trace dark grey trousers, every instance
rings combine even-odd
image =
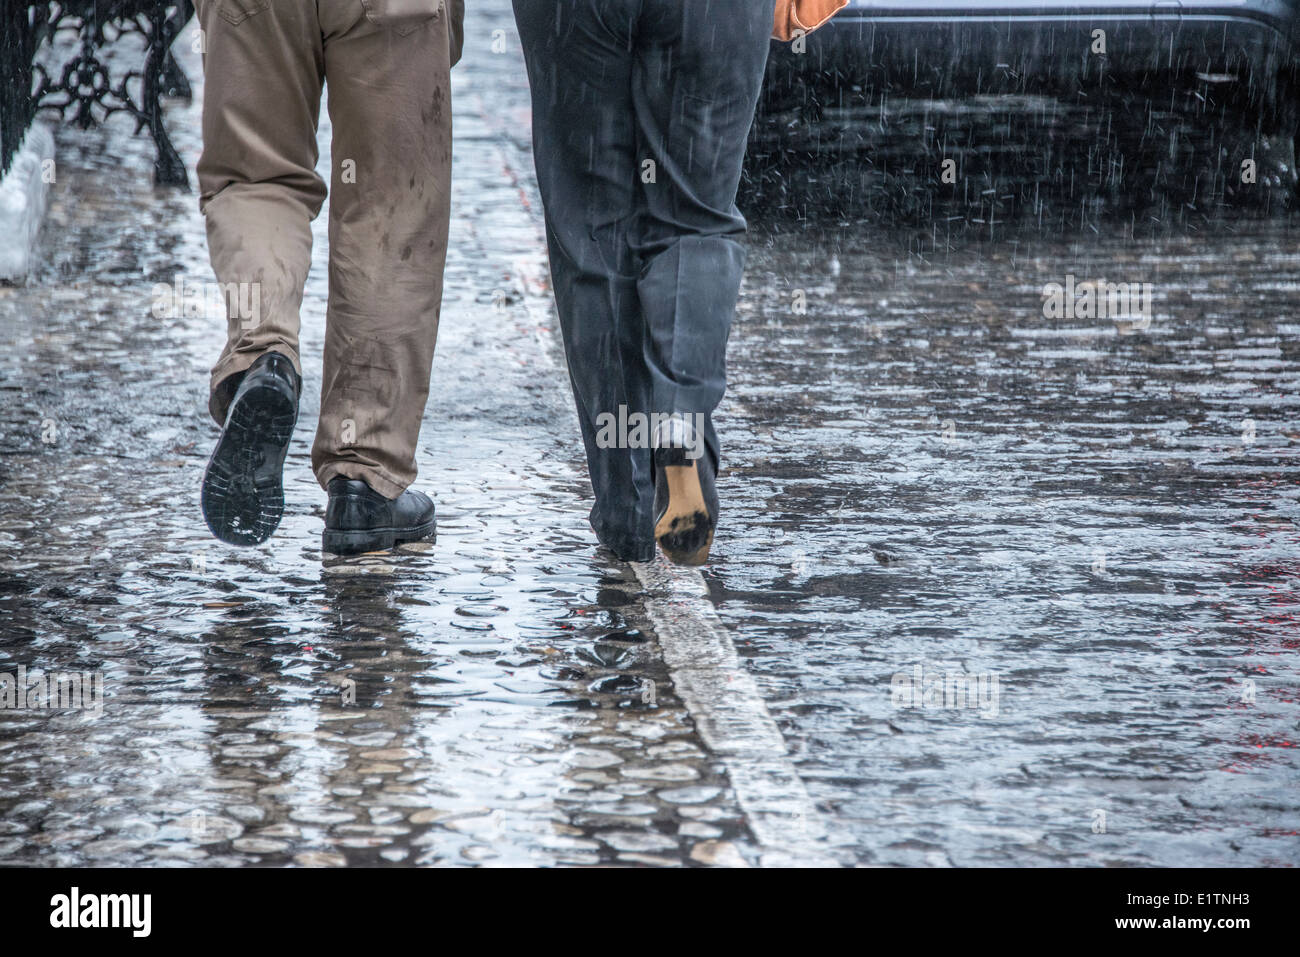
[[[566,354],[595,496],[590,519],[599,540],[628,561],[653,557],[654,491],[650,448],[600,448],[598,419],[621,412],[704,414],[706,452],[716,472],[719,448],[711,417],[725,390],[725,351],[745,261],[744,220],[735,205],[744,151],[766,65],[775,0],[513,0],[531,85],[535,160],[545,212],[551,269]]]

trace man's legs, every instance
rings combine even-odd
[[[595,496],[590,520],[599,540],[625,559],[646,560],[653,556],[653,489],[648,448],[599,448],[599,416],[618,416],[622,405],[630,412],[649,412],[650,384],[644,364],[644,327],[636,290],[637,266],[630,239],[637,210],[640,168],[631,95],[632,43],[641,0],[515,0],[515,13],[527,63],[533,106],[534,155],[545,212],[551,269],[567,360]]]
[[[656,182],[643,184],[644,210],[634,240],[642,265],[637,292],[648,329],[646,361],[653,384],[652,408],[660,412],[704,417],[706,447],[715,474],[720,460],[711,415],[725,392],[725,351],[745,263],[743,240],[746,223],[735,204],[747,140],[765,71],[775,0],[711,0],[707,3],[682,3],[677,0],[646,0],[633,83],[637,128],[645,156],[656,163]]]
[[[746,143],[766,65],[775,0],[718,0],[693,5],[667,0],[645,0],[640,20],[632,89],[640,151],[654,163],[655,178],[642,181],[643,208],[633,239],[641,266],[637,290],[646,328],[644,359],[652,385],[652,408],[675,417],[656,437],[653,465],[655,488],[654,538],[671,561],[701,565],[709,556],[719,512],[715,481],[719,463],[718,441],[711,417],[725,390],[725,350],[744,268],[744,220],[735,205]]]
[[[211,263],[227,300],[228,339],[210,379],[209,411],[223,428],[204,475],[200,500],[206,523],[217,537],[231,544],[254,545],[265,541],[278,526],[283,510],[282,468],[297,417],[302,372],[298,352],[299,311],[311,253],[310,224],[323,202],[326,187],[315,173],[317,122],[322,79],[322,50],[315,5],[252,0],[199,0],[198,12],[204,40],[203,152],[198,166],[201,208],[206,215]]]
[[[218,282],[257,310],[230,309],[227,343],[211,375],[210,413],[222,425],[233,392],[229,380],[270,350],[283,353],[301,375],[298,351],[299,312],[311,255],[311,220],[318,214],[327,191],[316,172],[316,132],[323,72],[323,55],[315,3],[264,3],[257,0],[198,0],[198,14],[204,38],[203,152],[198,165],[201,207],[206,217],[210,257]]]
[[[387,499],[396,499],[416,477],[415,454],[427,396],[439,320],[450,211],[451,135],[449,15],[446,9],[428,21],[396,27],[371,23],[360,0],[319,0],[330,115],[333,124],[329,296],[320,418],[311,460],[322,487],[338,477],[363,481]]]

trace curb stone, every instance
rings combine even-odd
[[[36,123],[29,129],[7,173],[0,181],[0,281],[23,282],[33,266],[36,239],[46,212],[49,188],[42,175],[42,168],[46,160],[52,159],[55,151],[53,135],[47,125]]]

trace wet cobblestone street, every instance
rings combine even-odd
[[[1300,862],[1300,530],[1300,319],[1300,249],[1293,215],[1276,204],[1132,229],[1132,212],[1062,231],[1034,215],[940,231],[838,213],[814,176],[818,201],[766,208],[767,178],[747,184],[752,254],[730,348],[731,388],[720,412],[723,516],[703,599],[680,622],[664,615],[693,579],[624,565],[598,549],[586,521],[590,493],[556,330],[530,149],[528,90],[507,1],[470,3],[465,60],[452,72],[456,122],[452,230],[442,322],[416,482],[438,502],[438,541],[348,561],[320,555],[324,495],[311,472],[326,297],[326,212],[320,216],[303,314],[304,404],[286,467],[286,518],[267,545],[238,551],[211,540],[197,506],[200,477],[217,432],[206,411],[207,373],[224,340],[224,319],[209,313],[153,317],[153,285],[211,278],[196,195],[151,186],[152,144],[115,119],[99,130],[58,129],[58,174],[37,272],[26,286],[0,288],[0,671],[103,672],[103,712],[0,711],[0,865],[758,865],[807,856],[848,865],[1295,865]],[[767,751],[729,750],[699,732],[730,692],[689,693],[671,633],[694,629],[692,614],[716,621],[757,691],[751,707],[771,716],[811,812],[794,809],[778,843],[756,822]],[[1108,319],[1045,319],[1042,289],[1070,277],[1151,283],[1156,311],[1149,327]],[[919,670],[996,678],[996,694],[977,707],[899,706],[898,692]],[[168,104],[168,127],[191,172],[198,156],[201,71],[185,30],[176,48],[197,96]],[[322,110],[321,170],[330,166],[328,122]]]

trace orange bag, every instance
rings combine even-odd
[[[848,4],[849,0],[777,0],[775,11],[773,38],[786,42],[791,41],[797,32],[809,33],[823,25]]]

